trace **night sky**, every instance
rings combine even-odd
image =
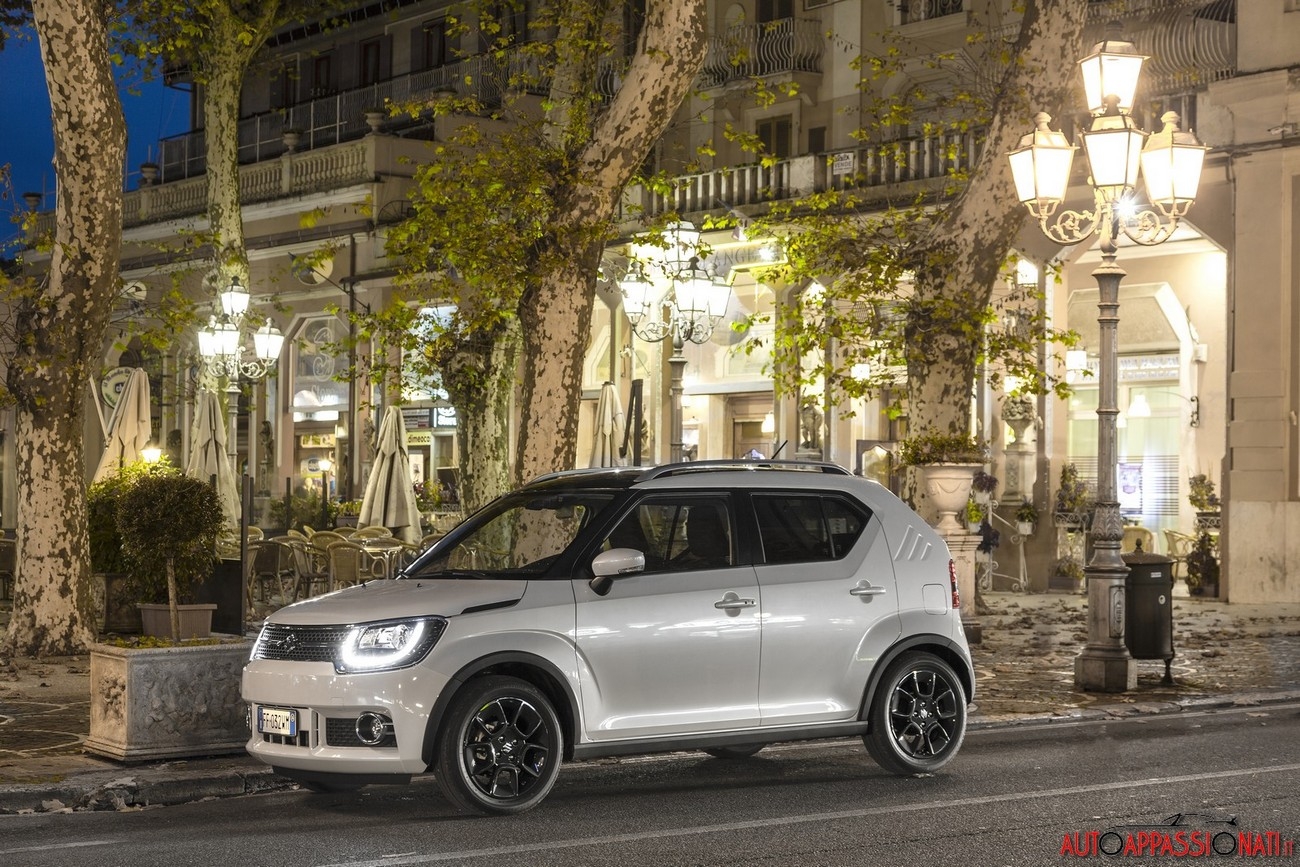
[[[39,47],[32,32],[7,39],[0,53],[0,91],[5,94],[6,118],[0,129],[0,165],[11,165],[14,192],[18,206],[25,207],[20,196],[27,192],[41,192],[47,195],[42,207],[48,209],[54,206],[53,140],[49,104]],[[139,163],[158,158],[158,140],[187,130],[189,117],[188,92],[162,86],[161,81],[143,81],[140,73],[123,70],[119,75],[119,88],[125,111],[128,130],[127,188],[137,186]],[[16,229],[7,219],[13,210],[13,202],[5,201],[0,209],[0,242],[14,236]]]

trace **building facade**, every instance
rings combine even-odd
[[[853,182],[868,209],[973,164],[979,144],[975,133],[900,132],[900,161],[883,161],[854,138],[868,101],[852,59],[901,40],[935,53],[959,50],[975,29],[1015,33],[1013,4],[987,0],[744,0],[710,6],[710,49],[694,95],[654,154],[655,166],[675,176],[673,189],[628,189],[621,238],[607,249],[584,376],[578,465],[597,462],[601,387],[611,382],[626,412],[618,447],[626,461],[663,462],[676,452],[695,458],[818,457],[891,483],[893,454],[908,422],[882,410],[896,395],[848,404],[827,399],[816,384],[778,396],[764,352],[745,352],[731,324],[753,313],[771,313],[814,286],[766,286],[755,274],[780,251],[747,237],[736,224],[777,202]],[[1090,4],[1081,57],[1113,17],[1151,62],[1141,97],[1145,129],[1171,107],[1210,149],[1197,203],[1177,236],[1158,248],[1122,247],[1120,343],[1120,494],[1124,515],[1152,530],[1157,552],[1166,550],[1165,530],[1191,531],[1197,518],[1188,500],[1188,477],[1203,473],[1222,487],[1223,596],[1235,601],[1300,601],[1300,582],[1287,576],[1300,553],[1300,409],[1296,219],[1300,189],[1300,5],[1294,0],[1129,0]],[[408,214],[412,166],[448,128],[379,112],[386,103],[469,87],[487,96],[510,63],[450,37],[444,2],[396,0],[360,8],[351,26],[335,32],[286,31],[273,41],[273,59],[246,84],[240,124],[242,197],[255,300],[288,337],[277,375],[249,384],[236,406],[232,451],[263,499],[327,484],[336,498],[360,497],[368,464],[366,440],[388,393],[335,375],[366,360],[339,348],[349,328],[343,311],[382,306],[391,297],[395,268],[384,252],[385,232]],[[1049,515],[1063,464],[1095,479],[1097,314],[1094,245],[1060,248],[1027,222],[1016,250],[1026,264],[1015,278],[1040,285],[1051,322],[1080,333],[1082,353],[1056,372],[1076,385],[1071,399],[1040,398],[1028,413],[980,380],[976,384],[977,432],[992,440],[1006,526],[1022,497]],[[703,342],[686,342],[675,361],[671,341],[632,321],[619,283],[643,219],[671,212],[697,225],[729,216],[728,228],[704,231],[711,272],[729,287],[727,306]],[[159,164],[140,168],[140,187],[128,193],[123,275],[146,304],[174,282],[198,297],[204,275],[158,247],[204,226],[203,130],[194,131],[161,143]],[[201,367],[193,350],[153,358],[128,345],[105,351],[105,395],[122,369],[146,364],[155,380],[157,438],[183,457],[191,395]],[[411,393],[405,410],[416,475],[456,483],[455,415],[436,392]],[[1044,517],[1034,535],[1000,547],[989,585],[1045,588],[1065,540]],[[744,81],[797,85],[760,106],[744,95]],[[726,135],[727,126],[757,137],[775,162],[759,162]],[[531,10],[527,2],[506,23],[524,35]],[[697,154],[707,144],[713,155],[701,166]],[[620,84],[612,59],[609,87]],[[322,473],[323,457],[339,469]]]

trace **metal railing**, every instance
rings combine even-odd
[[[731,81],[753,77],[798,72],[820,73],[826,41],[819,21],[807,19],[783,19],[771,22],[734,25],[710,39],[700,82],[705,87],[716,87]]]

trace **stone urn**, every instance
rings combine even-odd
[[[974,475],[983,465],[976,464],[934,463],[914,466],[920,487],[939,515],[935,527],[939,532],[951,533],[963,532],[964,528],[958,519],[958,513],[963,511],[970,496]]]

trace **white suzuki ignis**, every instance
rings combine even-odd
[[[889,491],[832,465],[791,462],[704,462],[656,467],[573,471],[542,477],[474,514],[391,580],[373,580],[282,608],[267,618],[243,675],[242,694],[251,707],[249,753],[310,788],[336,791],[433,772],[447,798],[463,810],[494,814],[520,813],[542,802],[566,759],[696,749],[720,758],[746,758],[772,742],[860,735],[874,761],[893,774],[931,773],[953,759],[963,740],[975,680],[958,610],[955,573],[944,540]]]

